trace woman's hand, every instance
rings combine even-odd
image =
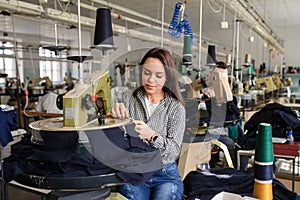
[[[142,139],[147,139],[147,140],[152,137],[150,136],[156,135],[156,133],[142,121],[135,120],[134,122],[136,126],[135,129],[138,134],[141,140]]]
[[[209,98],[215,97],[215,93],[214,90],[213,90],[209,88],[206,88],[202,89],[203,94],[207,96]]]
[[[111,113],[112,117],[117,118],[129,118],[129,114],[128,111],[123,103],[118,103],[114,104],[114,105],[111,111]]]

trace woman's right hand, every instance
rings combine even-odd
[[[215,97],[215,93],[214,90],[213,90],[209,88],[206,88],[202,89],[203,94],[207,96],[209,98]]]
[[[115,103],[113,106],[112,111],[111,109],[111,113],[112,117],[117,118],[129,118],[129,114],[128,111],[123,103]]]

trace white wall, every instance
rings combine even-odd
[[[287,66],[300,66],[300,27],[293,27],[289,28],[286,29],[290,30],[294,30],[290,32],[285,32],[283,38],[285,41],[284,45],[285,47],[285,52],[286,62]]]

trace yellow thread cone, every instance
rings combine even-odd
[[[261,200],[272,200],[273,198],[272,187],[272,183],[267,184],[263,184],[256,182],[254,182],[254,186],[253,197],[257,198]]]

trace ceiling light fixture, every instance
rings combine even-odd
[[[250,29],[249,33],[250,31],[249,36],[249,42],[253,43],[254,41],[254,36],[252,34],[252,28],[250,28]]]
[[[254,41],[254,36],[251,36],[250,34],[249,38],[249,42],[253,43]]]
[[[221,24],[221,29],[228,29],[228,22],[226,21],[222,21]]]
[[[221,23],[221,29],[228,29],[228,21],[225,20],[225,17],[226,7],[224,2],[223,9],[223,21]]]

